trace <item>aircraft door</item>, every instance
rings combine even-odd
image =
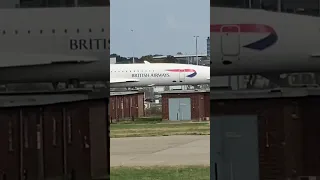
[[[179,81],[180,83],[185,82],[185,70],[180,70],[179,75]]]
[[[240,27],[237,25],[224,25],[226,26],[222,26],[220,31],[222,32],[221,39],[221,52],[223,56],[238,56],[240,53]]]

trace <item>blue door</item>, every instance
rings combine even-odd
[[[211,134],[210,141],[211,147],[210,164],[213,180],[233,180],[238,179],[255,180],[259,180],[259,161],[258,138],[258,131],[257,116],[211,116],[211,128],[210,126]]]
[[[191,120],[191,99],[189,98],[169,98],[169,120],[173,121],[178,120]]]

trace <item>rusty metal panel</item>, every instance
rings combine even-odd
[[[90,139],[91,145],[90,143],[91,159],[91,174],[93,178],[97,178],[101,177],[106,176],[108,171],[109,165],[109,161],[110,159],[108,150],[109,146],[108,123],[108,121],[106,121],[107,117],[107,111],[105,110],[107,105],[105,101],[96,101],[90,105],[90,128]]]
[[[131,95],[127,95],[129,96],[124,96],[124,101],[123,99],[124,104],[124,106],[123,104],[124,110],[123,109],[124,112],[124,117],[126,118],[130,118],[131,117],[130,114],[130,99]]]
[[[206,119],[205,112],[205,106],[204,97],[204,93],[202,93],[198,95],[199,107],[198,105],[199,113],[199,118],[200,120],[204,120]]]
[[[131,116],[135,117],[135,113],[134,108],[135,110],[134,105],[134,97],[133,96],[129,96],[129,117],[133,117]]]
[[[89,110],[90,102],[83,103],[79,102],[75,102],[67,106],[65,121],[66,125],[66,129],[67,155],[67,164],[68,174],[74,175],[76,179],[88,179],[91,177],[90,162],[90,148],[89,125]]]
[[[210,92],[206,92],[208,93],[204,93],[204,111],[205,115],[204,116],[206,117],[210,117]]]
[[[14,179],[19,179],[19,170],[20,164],[19,155],[20,157],[19,144],[20,139],[19,136],[19,112],[15,109],[2,109],[0,114],[0,145],[1,143],[0,150],[0,179],[4,179],[6,178],[7,180]]]
[[[143,117],[144,115],[144,94],[135,94],[136,97],[137,95],[138,103],[137,101],[137,106],[138,112],[137,117]]]
[[[109,107],[109,116],[110,120],[112,120],[116,119],[117,115],[116,117],[116,110],[117,112],[116,106],[117,108],[116,104],[116,100],[115,96],[111,96],[110,98]]]
[[[22,124],[23,130],[22,128],[23,138],[22,144],[23,148],[23,166],[24,176],[28,179],[36,179],[41,175],[39,170],[41,170],[40,167],[43,163],[39,161],[39,156],[41,152],[41,141],[40,130],[38,126],[39,122],[40,109],[37,107],[33,107],[29,108],[25,108],[21,109],[22,113]]]
[[[117,115],[119,120],[123,119],[123,114],[124,116],[123,111],[123,96],[117,96]]]
[[[301,162],[303,162],[302,149],[303,151],[302,140],[302,127],[301,108],[298,101],[297,101],[291,100],[293,101],[288,101],[288,103],[284,108],[284,132],[285,136],[284,141],[284,153],[285,165],[286,169],[285,176],[286,177],[296,178],[299,175],[303,175],[302,171],[303,165]]]
[[[123,115],[124,117],[122,106],[123,108],[123,96],[115,96],[116,104],[116,117],[114,117],[118,120],[123,119]]]
[[[134,95],[130,96],[132,97],[132,102],[131,111],[131,115],[134,117],[138,117],[138,108],[137,110],[138,104],[138,97]]]
[[[319,107],[320,101],[319,97],[309,97],[311,98],[306,98],[303,102],[302,116],[303,122],[302,126],[302,130],[303,136],[302,134],[303,150],[303,174],[301,175],[308,176],[306,175],[319,176],[320,174],[320,146],[319,141],[320,133],[319,129],[320,125],[319,116]]]
[[[169,120],[169,109],[168,102],[168,98],[167,94],[163,94],[162,97],[162,120]]]
[[[63,144],[62,140],[63,132],[63,119],[62,108],[57,105],[53,105],[44,108],[43,117],[44,118],[43,125],[43,139],[44,161],[44,178],[63,177]]]

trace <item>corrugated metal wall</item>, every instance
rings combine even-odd
[[[107,120],[108,114],[107,110],[108,104],[107,102],[101,102],[97,101],[99,102],[94,102],[90,107],[90,120],[89,125],[90,123],[90,136],[91,164],[91,169],[92,177],[98,179],[104,176],[105,176],[109,169],[107,162],[109,163],[110,157],[109,159],[110,150],[109,127],[108,129],[109,124],[108,123],[109,121]]]
[[[144,115],[144,94],[142,93],[136,93],[138,94],[122,95],[118,95],[112,96],[110,97],[109,110],[109,119],[111,120],[115,120],[130,119],[133,117],[132,116],[136,118],[143,117]]]
[[[215,115],[259,115],[258,131],[259,129],[259,138],[260,176],[260,180],[269,179],[285,179],[284,175],[285,171],[284,151],[282,143],[284,139],[283,124],[283,109],[277,101],[272,103],[265,101],[251,100],[244,101],[246,100],[234,100],[230,101],[216,101],[211,104],[211,113]]]
[[[24,108],[8,108],[0,110],[0,144],[0,180],[6,176],[6,180],[56,178],[61,178],[64,174],[70,176],[72,175],[78,180],[90,179],[94,176],[103,176],[102,168],[106,176],[108,172],[109,155],[107,150],[108,148],[108,138],[107,103],[104,99],[96,101],[89,101],[68,103],[45,106],[41,106]],[[90,162],[95,161],[100,158],[100,163],[93,166]],[[91,142],[91,135],[96,138],[99,134],[99,140],[94,139],[95,141]],[[99,146],[105,153],[96,151]],[[94,111],[93,108],[100,109],[100,111]],[[93,148],[94,153],[91,150],[91,145]],[[90,133],[90,128],[95,128],[93,129]]]
[[[205,120],[209,117],[210,107],[209,103],[210,105],[209,97],[210,99],[210,94],[209,92],[203,93],[204,92],[201,92],[197,93],[168,93],[162,94],[162,119],[165,120],[169,120],[169,99],[172,98],[190,98],[191,100],[191,119],[194,120]]]
[[[259,119],[259,145],[260,167],[260,178],[261,180],[293,178],[299,176],[320,176],[320,145],[317,143],[320,136],[319,123],[317,116],[318,109],[320,102],[319,98],[315,100],[313,96],[309,98],[285,99],[268,99],[236,100],[217,100],[211,101],[211,113],[214,115],[258,115]]]
[[[64,170],[63,151],[63,140],[62,136],[63,132],[63,113],[61,108],[56,106],[49,106],[44,108],[44,119],[43,128],[44,136],[43,134],[45,140],[43,143],[44,152],[51,152],[49,153],[44,153],[44,167],[45,177],[55,177],[63,174]],[[52,158],[55,157],[57,158]]]
[[[320,145],[319,141],[320,135],[320,130],[319,112],[320,98],[318,97],[314,97],[306,99],[303,102],[303,107],[302,116],[303,120],[302,129],[303,136],[302,137],[303,147],[304,147],[302,151],[303,157],[302,165],[303,164],[302,168],[303,174],[307,175],[320,176]]]
[[[210,115],[210,93],[204,93],[204,117],[208,117],[209,119]]]
[[[20,166],[19,155],[20,157],[19,150],[19,124],[19,114],[17,111],[13,110],[6,109],[2,109],[1,111],[0,109],[0,145],[1,143],[0,150],[0,178],[4,179],[5,177],[9,180],[11,179],[15,179],[15,180],[19,179]]]

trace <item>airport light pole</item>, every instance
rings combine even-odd
[[[74,4],[76,8],[77,7],[79,6],[78,0],[74,0]]]
[[[197,40],[199,36],[192,36],[195,37],[196,43],[196,57],[197,65],[199,65],[198,55],[198,51]]]
[[[131,40],[133,41],[132,44],[132,52],[133,50],[132,63],[134,64],[135,63],[134,56],[134,43],[133,42],[135,41]],[[131,29],[132,35],[132,40],[134,37],[134,31],[135,30]]]
[[[280,12],[281,12],[281,4],[282,4],[281,0],[277,0],[277,11]]]

